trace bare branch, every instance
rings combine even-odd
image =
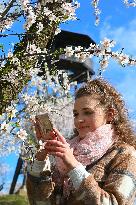
[[[8,11],[10,10],[13,5],[14,2],[16,2],[16,0],[11,0],[1,15],[0,20],[0,21],[3,20],[4,16],[7,15]]]

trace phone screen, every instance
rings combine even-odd
[[[53,129],[53,125],[47,113],[39,115],[38,115],[35,117],[37,126],[38,126],[39,131],[40,131],[43,136]]]

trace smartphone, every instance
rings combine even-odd
[[[46,113],[44,114],[38,115],[35,117],[37,126],[39,130],[39,131],[41,134],[41,136],[43,136],[49,132],[49,131],[53,130],[53,125],[49,117],[48,113]]]

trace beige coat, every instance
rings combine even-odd
[[[68,201],[64,201],[61,197],[62,202],[57,203],[57,199],[58,195],[56,196],[54,189],[55,183],[53,182],[44,182],[39,184],[34,182],[28,177],[27,180],[27,189],[29,200],[31,205],[54,205],[58,204],[71,205],[133,205],[136,194],[136,150],[132,147],[125,143],[117,146],[113,145],[102,158],[95,163],[92,167],[90,166],[88,171],[92,174],[86,178],[81,184],[79,189],[74,193],[70,195]]]

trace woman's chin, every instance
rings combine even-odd
[[[96,130],[91,130],[81,131],[81,130],[77,132],[79,132],[79,136],[81,140],[82,139],[86,137],[90,132],[94,132]]]
[[[79,134],[80,139],[82,139],[86,137],[86,135],[90,132],[85,132],[83,133],[84,132],[80,133]]]

